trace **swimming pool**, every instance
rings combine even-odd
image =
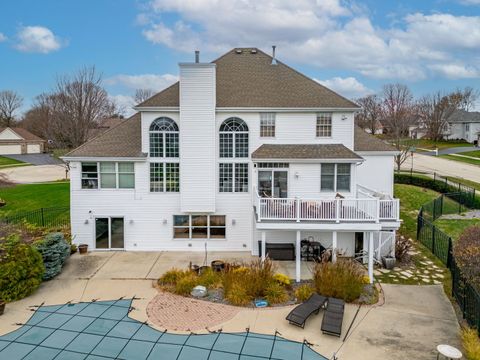
[[[29,320],[18,329],[0,337],[0,359],[17,360],[23,359],[48,360],[95,360],[100,359],[157,360],[252,360],[261,359],[284,360],[323,360],[327,359],[310,348],[307,343],[296,342],[285,339],[278,335],[266,335],[249,332],[233,333],[218,332],[206,334],[176,334],[155,330],[147,324],[133,319],[128,316],[133,299],[120,299],[109,301],[86,302],[38,307]]]

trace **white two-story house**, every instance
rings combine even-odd
[[[393,198],[393,166],[394,149],[354,126],[354,115],[357,105],[255,48],[235,48],[211,63],[196,62],[179,64],[179,81],[136,107],[137,113],[122,123],[67,154],[64,159],[71,163],[71,225],[75,243],[87,243],[92,250],[122,249],[126,250],[203,251],[206,245],[209,251],[247,251],[263,257],[271,243],[294,244],[298,281],[300,277],[301,240],[310,239],[333,251],[333,261],[338,256],[363,256],[373,280],[373,262],[393,249],[395,232],[399,226],[399,201]]]

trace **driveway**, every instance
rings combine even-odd
[[[24,162],[34,165],[50,165],[63,164],[63,161],[54,157],[49,154],[23,154],[19,155],[2,155],[2,156]]]
[[[292,307],[282,307],[266,309],[240,309],[234,317],[208,329],[221,329],[225,332],[239,332],[248,327],[253,332],[272,334],[277,329],[283,337],[299,341],[307,340],[312,343],[315,350],[329,358],[335,352],[340,359],[352,360],[373,359],[435,359],[435,346],[443,342],[459,347],[459,327],[452,307],[440,286],[415,286],[383,285],[386,301],[377,305],[361,307],[355,318],[358,306],[347,304],[346,309],[342,337],[338,338],[320,334],[321,315],[313,315],[303,330],[285,322],[285,317]],[[135,297],[130,317],[140,321],[149,320],[149,325],[156,326],[147,315],[147,309],[150,302],[161,294],[154,288],[152,279],[157,279],[165,270],[174,266],[183,267],[193,258],[195,262],[203,257],[201,253],[171,252],[93,252],[85,256],[75,255],[69,259],[62,273],[53,280],[43,283],[39,290],[28,298],[8,304],[0,322],[0,335],[13,330],[33,315],[28,306],[43,304],[48,305],[84,301],[117,299],[123,297]],[[161,312],[175,316],[175,310],[182,311],[182,318],[187,310],[174,301],[159,302],[170,306]],[[248,258],[246,252],[238,253],[209,253],[209,260],[216,258]],[[348,338],[343,341],[351,322],[352,326]],[[198,333],[206,333],[207,329],[199,329]],[[179,330],[169,328],[172,333]]]
[[[413,166],[414,170],[431,173],[436,172],[444,176],[458,177],[473,181],[480,183],[480,167],[478,166],[433,156],[430,156],[414,153]],[[411,160],[410,158],[402,164],[402,169],[409,171],[411,168]]]
[[[34,183],[49,182],[68,179],[68,175],[66,175],[66,170],[65,166],[59,165],[39,165],[37,166],[27,166],[13,167],[0,170],[0,173],[6,174],[8,178],[11,182],[22,184]]]
[[[476,151],[480,148],[473,146],[469,147],[455,147],[442,149],[438,151],[439,155],[442,155],[455,154],[470,151]]]

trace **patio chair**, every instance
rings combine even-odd
[[[345,302],[343,300],[334,298],[329,298],[325,312],[323,318],[321,328],[322,333],[336,336],[340,337],[343,323]]]
[[[291,324],[304,328],[306,320],[314,313],[318,314],[320,309],[323,307],[327,300],[327,298],[323,296],[317,294],[313,294],[308,300],[294,308],[287,316],[286,319]]]

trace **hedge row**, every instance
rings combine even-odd
[[[458,185],[453,185],[444,181],[440,180],[436,180],[432,178],[415,175],[404,173],[394,173],[394,182],[398,184],[406,184],[413,185],[430,189],[444,194],[453,193],[458,193],[459,189]],[[464,204],[470,207],[475,208],[480,208],[480,201],[474,194],[474,190],[470,193],[465,192]],[[454,200],[458,201],[458,198],[454,198]]]

